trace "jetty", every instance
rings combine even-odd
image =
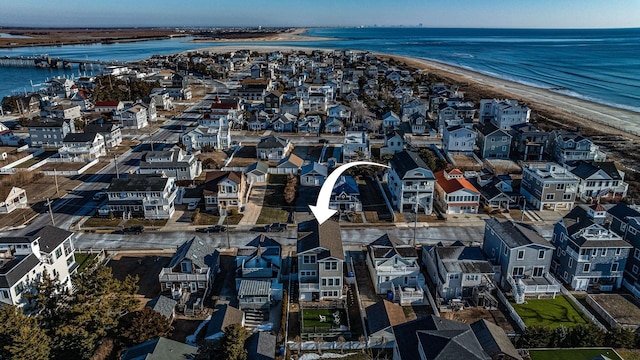
[[[81,71],[95,65],[104,66],[119,66],[126,65],[126,62],[113,60],[111,61],[93,60],[85,59],[81,60],[75,59],[65,59],[57,57],[51,57],[47,55],[38,56],[24,57],[26,56],[14,57],[8,56],[0,57],[0,67],[25,67],[48,68],[72,68],[75,64]]]

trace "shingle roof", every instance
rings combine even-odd
[[[165,338],[161,337],[143,343],[127,349],[120,360],[189,360],[194,359],[198,352],[198,348],[195,346],[189,345]]]
[[[247,360],[270,360],[275,359],[276,343],[277,337],[267,332],[258,332],[253,334],[246,340],[245,344],[245,348],[248,352],[247,356]]]
[[[536,244],[553,249],[553,246],[534,229],[528,225],[507,220],[499,220],[495,218],[491,218],[485,221],[510,248],[514,248],[531,244]]]
[[[167,297],[163,295],[160,295],[147,302],[146,306],[150,307],[152,309],[165,317],[169,319],[173,316],[175,307],[177,305],[177,301]]]
[[[265,137],[260,140],[256,147],[259,149],[261,148],[266,149],[278,148],[282,148],[286,147],[289,142],[287,139],[277,136],[271,135],[266,137]]]
[[[301,168],[301,175],[303,176],[312,172],[312,171],[322,176],[327,176],[328,171],[328,167],[317,162],[313,162],[311,163],[306,165]]]
[[[395,235],[386,233],[367,245],[369,251],[373,251],[375,258],[390,258],[397,254],[404,258],[417,258],[418,256],[414,247],[404,243],[398,239]]]
[[[472,359],[490,360],[491,359],[483,350],[478,340],[470,329],[465,330],[435,330],[417,331],[418,341],[426,360]],[[419,355],[416,351],[415,356]]]
[[[630,248],[632,246],[621,238],[611,230],[595,223],[584,208],[577,206],[570,212],[564,216],[562,220],[569,236],[576,245],[588,248],[609,247]]]
[[[356,196],[360,194],[359,189],[355,180],[353,177],[349,176],[341,175],[337,180],[333,188],[332,192],[332,196],[335,196],[344,193],[348,195],[356,195]]]
[[[622,221],[626,221],[627,218],[634,217],[640,217],[640,212],[630,207],[624,203],[619,203],[614,206],[608,210],[608,214]]]
[[[185,258],[191,260],[192,263],[200,268],[208,267],[213,268],[216,264],[218,260],[219,254],[215,247],[210,242],[201,240],[197,237],[193,237],[191,240],[187,241],[180,246],[172,258],[168,267],[173,268]]]
[[[0,288],[9,288],[13,286],[36,266],[40,261],[35,254],[17,256],[11,260],[4,263],[0,268]]]
[[[243,279],[240,283],[238,291],[238,297],[247,296],[268,296],[271,292],[271,285],[270,281],[253,280]]]
[[[39,243],[40,251],[42,252],[51,253],[68,238],[74,235],[74,233],[49,225],[42,228],[32,236],[36,238],[38,237],[40,238]]]
[[[119,179],[115,178],[111,180],[111,184],[108,188],[109,192],[145,191],[160,192],[164,190],[169,179],[159,176],[131,174],[126,178],[121,178]]]
[[[114,123],[93,123],[91,124],[87,124],[83,129],[85,133],[109,133],[118,128],[120,126]]]
[[[365,308],[368,323],[369,333],[372,334],[385,329],[391,326],[394,326],[402,324],[406,322],[406,317],[401,306],[392,303],[386,300],[381,300]]]
[[[417,153],[404,150],[406,151],[399,152],[394,155],[390,162],[391,167],[395,169],[396,173],[402,178],[404,177],[407,172],[413,170],[417,168],[421,168],[426,170],[430,172],[431,176],[427,178],[435,179],[430,169],[424,161],[419,157]]]
[[[246,174],[250,173],[259,174],[267,174],[268,172],[269,165],[268,164],[264,162],[259,161],[250,165],[245,172]]]
[[[297,251],[300,253],[320,247],[327,250],[319,255],[318,259],[329,257],[333,257],[344,260],[344,253],[339,223],[332,220],[329,220],[320,225],[313,221],[311,232],[302,234],[297,243]]]
[[[289,156],[283,159],[281,159],[277,165],[277,167],[291,167],[300,168],[304,162],[304,160],[298,156],[294,154],[290,154]]]
[[[503,354],[508,356],[513,359],[517,359],[522,360],[522,358],[507,336],[502,328],[484,319],[481,319],[471,324],[472,330],[486,353],[493,358],[497,358]]]
[[[208,324],[206,334],[206,338],[219,333],[220,332],[225,330],[227,326],[234,324],[241,324],[244,316],[244,312],[240,310],[229,305],[223,305],[217,307],[213,314],[211,319]]]
[[[64,137],[63,142],[92,142],[96,139],[97,133],[92,133],[86,132],[84,133],[69,133]]]
[[[585,162],[583,161],[578,164],[579,165],[570,172],[582,179],[586,179],[601,170],[614,180],[620,180],[622,179],[616,167],[614,162]]]
[[[280,243],[273,239],[264,235],[265,234],[261,234],[245,245],[248,247],[253,247],[257,248],[258,246],[265,247],[276,247],[281,248],[281,247]]]

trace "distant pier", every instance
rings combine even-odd
[[[87,60],[67,59],[51,57],[44,55],[43,56],[31,57],[8,57],[10,56],[0,57],[0,67],[25,67],[48,68],[72,68],[75,64],[80,70],[93,69],[94,65],[101,66],[119,66],[126,65],[126,62],[115,61]]]

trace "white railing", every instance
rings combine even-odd
[[[319,289],[319,285],[316,283],[300,283],[299,286],[299,290],[302,291],[318,291]]]
[[[526,331],[526,327],[525,323],[506,298],[502,291],[498,288],[497,290],[497,294],[499,299],[503,304],[506,308],[511,316],[511,317],[516,323],[522,332]]]

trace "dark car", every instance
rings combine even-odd
[[[215,226],[211,226],[204,228],[199,228],[195,230],[198,232],[208,233],[215,232],[213,233],[222,232],[226,232],[227,230],[228,229],[224,226],[220,225],[213,225]]]
[[[124,228],[123,231],[124,234],[140,234],[144,232],[144,226],[138,225],[134,226],[132,226]]]
[[[330,142],[328,141],[330,140],[321,138],[320,140],[319,138],[319,143],[324,144],[326,144]]]
[[[287,226],[288,225],[284,224],[278,222],[274,222],[274,223],[265,226],[265,231],[270,232],[282,232],[286,230]]]

